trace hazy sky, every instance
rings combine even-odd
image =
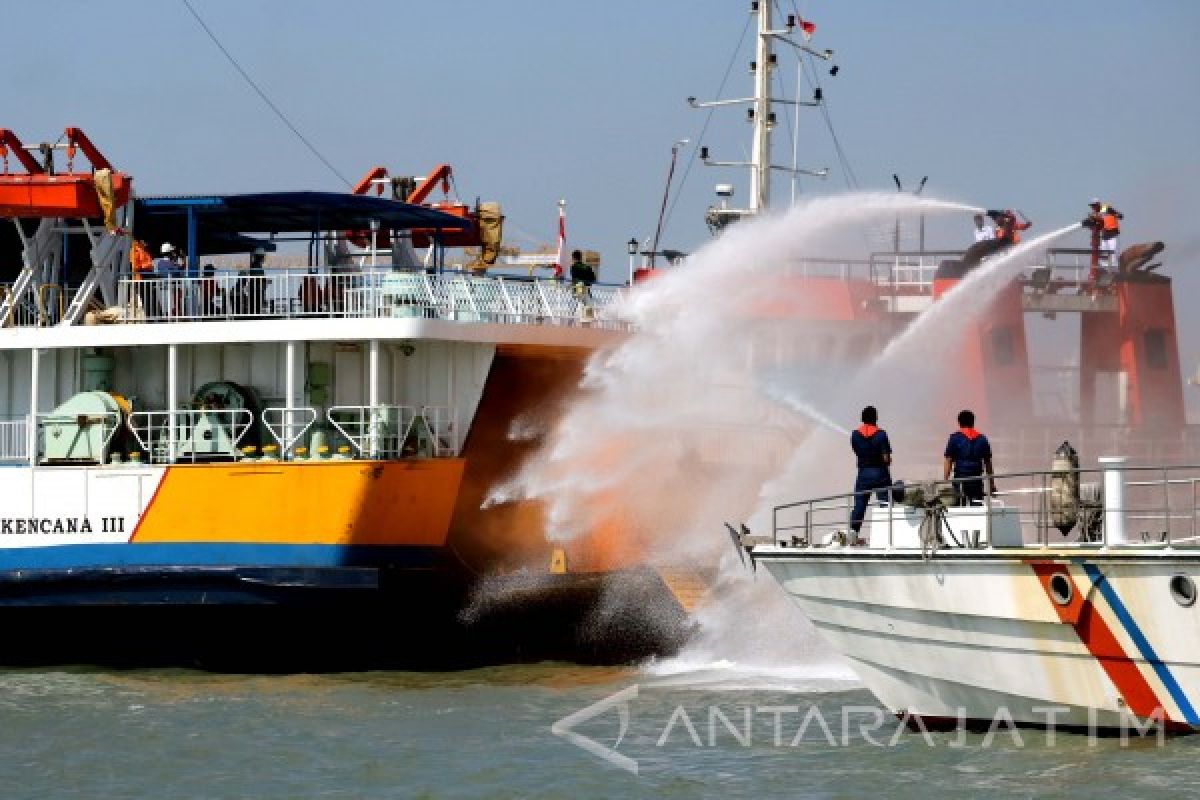
[[[652,233],[673,140],[697,136],[706,116],[687,108],[683,98],[714,96],[748,19],[746,0],[462,1],[192,0],[226,45],[318,148],[352,181],[376,163],[417,175],[443,160],[454,165],[463,199],[500,199],[509,217],[511,238],[553,241],[556,199],[567,198],[571,243],[602,250],[606,278],[624,274],[626,239]],[[929,174],[928,193],[983,205],[1020,207],[1046,229],[1079,219],[1089,196],[1102,194],[1126,213],[1125,241],[1166,239],[1169,269],[1192,291],[1200,281],[1188,273],[1200,252],[1199,159],[1200,3],[1193,0],[1014,0],[986,3],[969,0],[802,0],[799,11],[818,25],[813,45],[835,49],[842,73],[821,76],[834,124],[861,186],[891,190],[894,171],[910,185]],[[7,4],[2,123],[29,140],[52,138],[66,125],[82,126],[144,193],[340,188],[341,183],[290,134],[234,72],[178,0],[45,0]],[[733,180],[745,201],[744,175],[696,166],[683,186],[663,244],[692,250],[708,238],[702,220],[715,183]],[[717,157],[741,159],[750,134],[740,109],[716,113],[705,140]],[[803,165],[838,167],[824,120],[810,109],[800,124]],[[749,36],[730,75],[726,97],[749,92]],[[845,177],[837,169],[828,181],[807,180],[804,191],[845,190]],[[777,156],[790,162],[787,124],[780,123]],[[779,71],[788,86],[796,80],[791,61]],[[779,181],[775,196],[786,200],[790,189]]]

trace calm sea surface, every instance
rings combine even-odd
[[[1021,731],[1019,744],[1011,735],[897,734],[893,719],[875,727],[872,696],[845,680],[774,679],[709,672],[673,674],[548,664],[442,674],[372,673],[325,676],[224,676],[184,671],[19,670],[0,673],[0,798],[331,798],[852,797],[925,798],[939,796],[1020,797],[1183,797],[1200,795],[1200,737],[1127,743],[1060,734],[1052,744],[1042,732]],[[566,725],[604,751],[621,735],[623,708],[628,719],[615,764],[550,731],[555,721],[623,691],[589,719]]]

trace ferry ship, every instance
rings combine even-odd
[[[531,503],[483,504],[486,496],[538,443],[512,437],[515,425],[549,424],[578,383],[585,358],[627,333],[610,311],[623,288],[495,273],[502,215],[497,207],[428,199],[452,174],[444,165],[420,181],[373,169],[352,193],[300,192],[163,197],[136,196],[131,176],[114,168],[80,129],[68,127],[58,145],[26,147],[12,131],[0,130],[0,223],[0,614],[15,646],[0,649],[0,662],[78,658],[142,662],[147,658],[292,669],[328,665],[469,663],[481,659],[561,656],[619,661],[672,640],[669,624],[639,636],[636,620],[648,594],[670,596],[660,575],[612,557],[597,539],[552,548],[538,507]],[[606,585],[621,584],[628,624],[614,637],[589,617]],[[132,249],[176,243],[184,256],[173,270],[134,270]],[[475,269],[450,269],[446,251],[466,247],[475,252]],[[473,603],[485,580],[503,589],[504,603]],[[279,268],[269,262],[287,257],[303,266]],[[681,622],[682,610],[655,617]]]

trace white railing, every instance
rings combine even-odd
[[[290,458],[294,456],[296,446],[316,422],[319,416],[316,410],[310,407],[287,408],[283,407],[270,407],[263,410],[260,417],[264,426],[275,440],[283,457]]]
[[[454,407],[390,405],[386,406],[336,406],[328,409],[326,416],[329,423],[354,450],[358,457],[383,459],[417,457],[455,457],[459,451],[457,437],[457,413]]]
[[[43,284],[20,293],[11,304],[12,310],[7,320],[0,319],[0,325],[19,327],[45,327],[55,325],[62,321],[66,309],[75,295],[76,290],[55,284]],[[13,284],[0,284],[0,308],[4,307],[13,290]]]
[[[243,442],[254,423],[253,413],[245,409],[220,410],[216,409],[196,409],[192,410],[134,412],[128,416],[127,426],[141,448],[142,460],[148,463],[159,464],[238,459]]]
[[[316,408],[265,408],[260,416],[261,429],[255,434],[255,416],[247,409],[190,409],[134,412],[123,420],[117,412],[89,416],[89,424],[80,427],[80,416],[38,415],[38,462],[59,461],[102,463],[108,457],[115,463],[133,461],[148,464],[196,463],[261,458],[318,461],[333,457],[389,460],[415,458],[457,458],[460,447],[456,407],[388,405],[384,406],[336,406],[327,411],[323,422]],[[0,464],[29,464],[28,418],[0,420]],[[102,423],[101,437],[95,439],[88,429]],[[53,455],[45,447],[49,437],[54,437]],[[301,447],[310,436],[313,448]],[[345,445],[344,452],[337,452],[339,443]]]
[[[928,514],[933,527],[926,531],[942,553],[994,546],[986,533],[980,543],[960,539],[937,518],[948,509],[975,508],[986,530],[998,516],[1008,515],[1019,523],[1024,535],[1020,543],[1011,546],[1076,548],[1139,547],[1156,550],[1171,547],[1200,548],[1200,466],[1105,466],[1101,467],[1001,474],[993,478],[998,491],[968,505],[954,487],[975,482],[991,488],[987,477],[923,483],[897,483],[881,492],[875,489],[815,498],[774,506],[772,517],[772,539],[787,546],[820,547],[836,542],[853,541],[852,516],[856,496],[866,496],[868,512],[878,502],[884,509],[887,526],[886,547],[892,548],[894,529],[908,515]]]
[[[29,463],[28,440],[29,422],[27,418],[0,420],[0,463]]]
[[[421,414],[428,431],[432,436],[432,456],[437,457],[456,457],[459,453],[457,411],[456,407],[438,406],[423,406]]]
[[[626,327],[614,312],[625,288],[597,285],[581,291],[569,282],[449,273],[431,274],[421,271],[340,271],[272,270],[267,274],[216,273],[199,277],[155,277],[121,281],[123,317],[128,322],[161,322],[280,318],[350,317],[354,318],[413,317],[470,322],[585,325],[618,329]]]

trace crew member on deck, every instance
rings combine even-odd
[[[974,428],[975,416],[970,410],[962,410],[958,416],[959,430],[950,435],[944,454],[944,479],[948,481],[952,477],[960,481],[954,484],[963,505],[982,503],[984,496],[983,477],[986,473],[990,493],[996,493],[991,448],[987,438]]]
[[[880,502],[888,502],[888,489],[892,484],[890,473],[892,451],[886,431],[877,427],[878,415],[875,406],[866,406],[861,413],[862,425],[851,434],[851,446],[857,458],[857,475],[854,490],[856,494],[851,520],[851,528],[856,535],[860,531],[869,501],[871,491],[876,490]]]
[[[596,282],[596,274],[594,268],[584,261],[582,252],[579,250],[572,251],[572,263],[570,266],[570,276],[573,283],[589,287]]]
[[[1010,210],[988,211],[988,216],[992,218],[995,224],[994,240],[1008,246],[1012,246],[1020,243],[1020,233],[1032,227],[1032,222],[1025,217],[1023,213]],[[1021,220],[1017,219],[1020,214]]]
[[[1103,260],[1107,269],[1116,270],[1118,265],[1120,222],[1123,218],[1123,214],[1107,203],[1102,203],[1099,198],[1093,198],[1089,204],[1089,214],[1082,224],[1092,230],[1093,256],[1093,282],[1098,274],[1099,261]]]

